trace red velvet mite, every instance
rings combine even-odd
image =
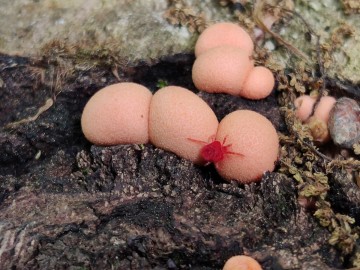
[[[229,152],[229,148],[233,145],[229,144],[225,145],[227,137],[225,137],[222,143],[218,140],[214,140],[210,143],[208,143],[201,141],[188,138],[189,140],[197,143],[206,144],[201,148],[200,153],[201,156],[207,164],[212,163],[216,164],[217,162],[222,161],[225,157],[226,155],[230,154],[239,156],[243,156],[242,154],[230,151]]]

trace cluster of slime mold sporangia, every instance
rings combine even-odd
[[[195,51],[196,59],[193,66],[192,73],[193,82],[198,89],[212,93],[225,93],[233,95],[237,95],[249,99],[262,99],[268,96],[274,88],[275,82],[274,76],[268,68],[261,66],[254,67],[254,63],[252,56],[254,45],[248,33],[239,26],[232,23],[218,23],[207,28],[200,36],[195,46]]]
[[[239,255],[231,257],[227,260],[223,268],[223,270],[262,270],[262,268],[258,262],[254,259],[248,256],[244,255]]]
[[[314,142],[321,144],[328,142],[330,139],[330,135],[329,131],[328,124],[330,113],[336,102],[335,98],[331,96],[325,96],[321,97],[319,101],[315,107],[316,98],[308,95],[304,95],[299,97],[295,100],[294,104],[296,108],[295,114],[302,122],[307,124],[313,137]]]
[[[278,157],[279,141],[275,128],[269,120],[258,113],[247,110],[237,110],[224,117],[219,124],[215,114],[205,101],[188,89],[176,86],[169,86],[161,88],[153,96],[150,90],[141,85],[133,83],[118,83],[101,89],[89,100],[84,109],[81,121],[82,129],[86,138],[94,144],[103,145],[129,144],[134,143],[140,144],[150,142],[158,147],[174,153],[199,165],[214,163],[216,169],[222,177],[229,180],[233,179],[243,183],[247,183],[260,180],[264,172],[273,170]],[[231,94],[238,94],[244,97],[257,99],[267,96],[271,91],[274,85],[274,78],[271,72],[265,67],[253,67],[251,56],[254,46],[249,35],[240,26],[230,23],[219,23],[210,27],[200,36],[195,48],[196,59],[193,69],[193,79],[196,86],[201,90],[212,92],[223,92]],[[218,67],[228,67],[223,73],[213,74],[205,69],[211,65]],[[260,92],[265,89],[266,94]],[[270,83],[265,81],[270,79]]]

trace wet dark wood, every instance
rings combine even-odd
[[[15,128],[4,128],[11,122],[33,115],[46,100],[54,95],[53,84],[47,80],[51,66],[25,58],[0,55],[0,77],[3,82],[0,91],[0,251],[0,269],[220,269],[229,256],[246,253],[257,259],[265,269],[329,269],[342,267],[337,251],[328,242],[329,232],[318,224],[311,214],[298,206],[296,187],[293,180],[277,172],[265,174],[261,183],[244,186],[222,180],[212,166],[198,167],[189,162],[149,144],[141,148],[135,145],[124,145],[109,147],[93,146],[83,138],[80,126],[80,118],[83,107],[91,95],[104,86],[116,82],[111,70],[98,68],[85,71],[77,71],[67,78],[56,98],[55,104],[35,121],[20,125]],[[191,67],[194,59],[193,55],[178,55],[167,57],[151,65],[145,63],[119,68],[120,80],[142,83],[155,92],[158,79],[164,80],[173,85],[183,86],[197,92],[191,81]],[[262,101],[249,101],[236,97],[198,93],[208,102],[220,119],[233,110],[247,108],[263,113],[280,131],[286,130],[274,94]],[[350,200],[343,196],[335,204],[348,201],[347,209],[349,213],[358,206],[356,199]],[[44,69],[46,81],[42,81],[34,75],[34,69]]]

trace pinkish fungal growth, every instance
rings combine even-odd
[[[312,113],[314,105],[316,100],[308,95],[304,95],[299,97],[294,101],[295,109],[296,107],[295,113],[296,117],[303,122],[304,122],[307,120],[308,120]]]
[[[330,96],[322,96],[314,111],[314,116],[322,120],[327,124],[328,121],[330,116],[330,112],[334,106],[336,102],[336,100],[334,97]]]
[[[201,144],[206,144],[210,137],[216,133],[219,124],[215,114],[206,102],[189,90],[178,86],[167,86],[157,91],[154,95],[150,104],[149,121],[149,134],[150,140],[155,146],[174,153],[183,158],[188,159],[197,164],[205,163],[200,154],[202,145],[195,144],[187,138],[197,138]]]
[[[262,175],[266,171],[273,171],[278,157],[279,141],[277,133],[275,128],[267,118],[256,112],[247,110],[238,110],[229,114],[222,119],[219,125],[215,139],[222,142],[226,137],[230,143],[231,141],[232,151],[241,153],[242,157],[240,158],[236,155],[227,155],[224,159],[217,162],[215,166],[220,176],[229,180],[236,180],[242,183],[248,183],[261,180]]]
[[[211,93],[226,93],[232,95],[240,95],[243,86],[248,75],[254,67],[254,62],[249,57],[246,51],[243,50],[236,47],[226,46],[221,46],[208,50],[197,57],[192,68],[192,78],[195,85],[199,90],[205,91]]]
[[[107,146],[121,144],[147,143],[149,141],[148,126],[149,111],[152,94],[149,89],[139,84],[128,82],[122,82],[105,87],[94,94],[89,100],[85,106],[81,118],[81,124],[82,130],[86,138],[93,144]]]
[[[239,256],[234,256],[227,260],[223,268],[223,270],[262,270],[262,268],[260,264],[254,259],[248,256],[244,255],[237,255]]]
[[[254,45],[252,40],[250,36],[243,28],[238,25],[234,23],[226,22],[221,22],[210,26],[200,35],[196,43],[195,48],[195,53],[196,57],[209,50],[215,48],[225,46],[231,46],[239,48],[247,53],[248,57],[253,53]]]
[[[200,150],[200,155],[206,164],[213,163],[220,176],[228,180],[236,180],[242,183],[248,183],[261,180],[262,175],[266,171],[273,171],[275,166],[275,162],[278,158],[279,142],[278,136],[275,128],[269,120],[260,114],[249,110],[238,110],[229,114],[222,119],[218,127],[215,138],[212,138],[210,144],[204,141],[193,139],[188,137],[189,141],[204,145]],[[232,144],[225,144],[228,139]],[[234,150],[239,152],[230,151],[230,147]]]
[[[274,87],[275,83],[275,79],[273,74],[270,69],[263,66],[257,66],[252,69],[249,73],[240,92],[240,96],[249,99],[257,100],[265,98],[269,96]]]

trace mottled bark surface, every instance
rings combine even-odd
[[[227,182],[220,178],[213,167],[199,167],[170,153],[149,145],[122,145],[110,147],[96,147],[87,142],[81,132],[80,123],[81,112],[89,97],[102,87],[117,81],[110,70],[102,69],[78,70],[63,83],[53,106],[33,121],[10,128],[4,128],[8,123],[34,115],[47,99],[53,96],[53,85],[34,75],[34,71],[39,69],[50,70],[46,62],[34,62],[30,59],[1,55],[0,60],[0,101],[0,177],[0,269],[220,269],[230,256],[245,253],[257,259],[265,269],[328,269],[344,267],[335,248],[328,244],[329,232],[318,224],[311,213],[300,207],[297,201],[296,184],[293,179],[276,172],[266,173],[260,183],[245,186]],[[194,56],[178,55],[163,59],[150,66],[143,64],[119,69],[120,80],[142,83],[155,92],[158,79],[166,80],[170,85],[178,85],[194,89],[191,80],[191,68]],[[250,108],[263,114],[274,124],[279,131],[286,132],[274,94],[262,101],[246,101],[237,97],[199,93],[212,107],[220,119],[233,110],[244,108]],[[359,197],[353,187],[339,189],[334,196],[334,207],[352,215],[359,215]],[[340,177],[334,175],[334,184],[344,188]]]

